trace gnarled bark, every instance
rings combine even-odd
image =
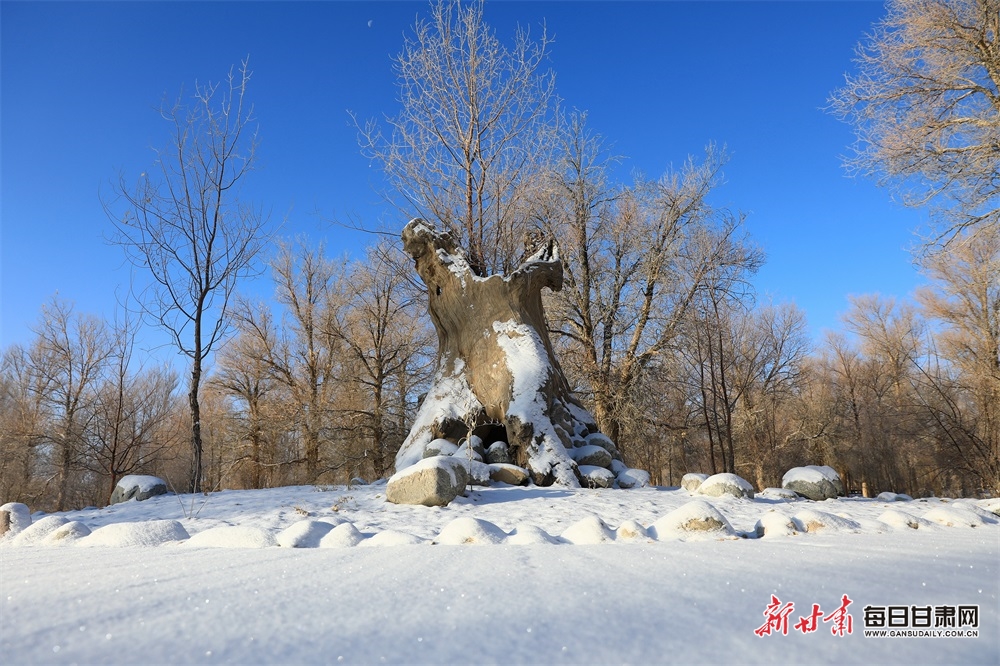
[[[487,440],[505,440],[516,463],[530,471],[536,484],[580,485],[576,459],[584,446],[597,444],[612,454],[604,460],[622,460],[612,441],[599,434],[593,418],[573,396],[552,349],[547,332],[541,298],[541,288],[561,289],[563,276],[558,247],[551,240],[508,276],[494,275],[484,278],[475,274],[450,235],[438,232],[417,218],[403,229],[404,250],[415,259],[417,271],[428,288],[429,311],[439,338],[438,372],[395,462],[398,470],[420,461],[429,442],[440,437],[457,443],[463,438],[482,433]]]

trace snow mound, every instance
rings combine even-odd
[[[915,529],[922,528],[926,530],[935,524],[929,521],[898,510],[891,509],[884,512],[878,516],[877,520],[893,528],[900,529]]]
[[[364,540],[364,535],[360,533],[352,523],[342,523],[331,530],[319,540],[319,548],[343,548],[352,547]]]
[[[92,532],[84,523],[77,521],[70,521],[65,523],[47,535],[43,542],[48,545],[69,544],[78,540],[91,534]]]
[[[446,525],[433,542],[448,545],[485,545],[502,543],[508,536],[503,530],[494,524],[481,519],[466,516],[457,518]]]
[[[425,543],[425,540],[415,535],[406,532],[390,529],[375,534],[369,538],[363,540],[358,545],[362,547],[389,546],[414,545]]]
[[[830,513],[806,509],[796,513],[792,518],[797,530],[801,532],[837,531],[856,532],[861,531],[862,525],[853,519],[841,517]]]
[[[954,505],[950,507],[943,506],[932,509],[923,515],[924,519],[943,526],[950,527],[980,527],[984,525],[986,521],[979,513],[961,505]]]
[[[321,539],[336,526],[327,521],[309,520],[303,520],[293,524],[279,533],[275,538],[279,546],[289,548],[313,548],[318,547]]]
[[[561,539],[577,545],[590,544],[596,544],[614,541],[615,533],[608,527],[606,523],[597,516],[592,515],[584,518],[573,524],[562,533]]]
[[[701,473],[685,473],[681,480],[681,487],[688,492],[695,492],[698,488],[709,476],[709,475]]]
[[[735,536],[735,531],[725,516],[709,503],[701,500],[695,500],[685,504],[657,520],[649,529],[650,535],[659,541],[671,539],[685,539],[701,537],[715,538]]]
[[[278,545],[276,538],[270,530],[254,526],[244,525],[236,526],[223,526],[207,529],[194,535],[186,542],[186,546],[199,547],[222,548],[235,548],[248,549],[274,547]]]
[[[754,490],[752,485],[741,477],[731,473],[721,473],[710,476],[697,487],[696,494],[718,497],[727,495],[739,498],[754,499]]]
[[[791,490],[783,488],[765,488],[764,490],[756,494],[756,499],[773,500],[787,502],[800,500],[801,498],[798,494]]]
[[[552,536],[537,526],[530,524],[519,524],[510,533],[505,542],[507,544],[521,545],[554,544],[564,543],[562,539]]]
[[[754,532],[757,538],[787,536],[794,536],[797,532],[796,525],[790,517],[778,511],[772,510],[763,515],[755,522]]]
[[[1000,516],[1000,498],[990,498],[978,502],[978,506],[996,516]]]
[[[22,503],[11,502],[0,506],[0,513],[7,514],[6,520],[8,524],[6,532],[0,536],[0,540],[7,540],[28,527],[32,521],[29,507]]]
[[[34,522],[23,530],[15,535],[9,543],[13,546],[20,546],[31,545],[40,542],[53,532],[69,521],[63,516],[46,516]]]
[[[176,520],[150,520],[148,521],[113,523],[96,529],[89,535],[80,540],[80,545],[91,546],[122,547],[145,546],[157,546],[167,543],[189,539],[189,535],[183,526]]]
[[[912,501],[912,497],[908,495],[889,492],[881,492],[876,498],[877,500],[885,502]]]
[[[647,471],[633,468],[629,468],[619,473],[616,478],[621,489],[628,489],[646,487],[650,486],[650,475]]]
[[[645,541],[651,539],[648,530],[636,521],[631,519],[622,523],[615,532],[616,536],[616,540],[627,541]]]

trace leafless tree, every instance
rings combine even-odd
[[[199,397],[205,362],[226,333],[230,322],[230,302],[239,281],[255,271],[255,260],[264,243],[267,218],[261,210],[242,201],[240,189],[254,165],[257,139],[253,109],[246,96],[251,74],[246,60],[239,68],[230,71],[225,84],[196,85],[190,105],[182,97],[172,106],[164,106],[160,112],[172,127],[172,144],[158,154],[152,171],[142,173],[133,187],[122,176],[115,189],[120,198],[105,204],[115,228],[114,238],[135,266],[149,271],[153,286],[144,304],[146,312],[168,333],[177,349],[191,360],[188,399],[191,414],[193,463],[190,488],[197,493],[202,485],[202,441]],[[122,203],[127,210],[117,215],[113,209]]]
[[[456,241],[468,250],[470,266],[476,274],[506,273],[517,266],[517,255],[531,204],[532,180],[547,158],[546,140],[550,133],[555,101],[553,73],[542,70],[551,40],[543,28],[536,41],[526,29],[518,29],[510,46],[505,45],[483,20],[483,0],[464,3],[454,0],[432,0],[429,20],[418,20],[395,62],[401,108],[398,115],[386,118],[384,124],[370,121],[359,127],[362,152],[381,166],[395,191],[392,197],[409,217],[420,217],[455,235]]]
[[[857,50],[858,73],[847,76],[845,86],[835,92],[831,100],[834,111],[853,124],[858,138],[854,155],[846,163],[852,172],[875,177],[880,184],[894,186],[907,206],[933,205],[940,224],[928,242],[929,247],[954,238],[964,229],[995,225],[1000,223],[1000,82],[1000,0],[888,0],[887,15]]]
[[[112,351],[107,329],[103,321],[95,316],[75,313],[72,304],[56,298],[42,307],[39,323],[35,329],[36,338],[30,353],[33,373],[39,378],[47,413],[48,426],[44,432],[45,439],[52,448],[52,462],[55,472],[56,489],[55,508],[60,511],[68,508],[71,472],[79,467],[85,432],[93,412],[91,407],[95,399],[96,390]]]
[[[349,410],[352,420],[358,424],[363,437],[362,456],[369,461],[374,478],[382,478],[390,474],[395,456],[406,435],[407,409],[413,388],[429,378],[429,358],[432,346],[432,334],[420,314],[423,304],[420,294],[409,288],[408,276],[412,270],[388,243],[369,247],[365,260],[353,263],[344,284],[349,300],[346,307],[333,309],[339,315],[330,322],[335,326],[334,335],[342,341],[345,354],[350,360],[344,377],[351,391],[362,398],[355,408]]]
[[[110,349],[104,374],[96,390],[84,438],[81,465],[106,480],[105,502],[109,503],[115,487],[122,476],[150,468],[169,446],[174,433],[166,426],[176,403],[172,395],[177,383],[176,373],[166,367],[145,367],[136,358],[135,350],[138,323],[126,310],[114,327],[109,340]]]

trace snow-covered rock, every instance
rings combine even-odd
[[[790,536],[796,533],[796,526],[790,517],[778,511],[772,510],[763,515],[756,522],[754,528],[754,534],[759,538],[781,536]]]
[[[424,544],[426,540],[407,532],[390,529],[379,532],[368,538],[362,541],[357,545],[361,547],[394,546]]]
[[[979,527],[985,524],[984,517],[969,508],[958,505],[937,507],[927,512],[923,515],[924,519],[943,526],[950,527]]]
[[[882,492],[876,497],[879,501],[888,502],[912,501],[912,497],[908,495],[889,492]]]
[[[171,542],[188,540],[189,535],[183,526],[176,520],[149,520],[147,521],[114,523],[106,525],[95,530],[89,535],[80,540],[80,545],[93,546],[126,547],[143,546],[157,546]]]
[[[861,525],[855,520],[825,512],[805,509],[796,513],[792,518],[797,530],[801,532],[838,531],[856,532],[861,531]]]
[[[493,443],[487,448],[484,461],[489,464],[513,464],[513,460],[510,455],[507,443],[503,441],[498,441]]]
[[[650,539],[648,530],[640,524],[634,520],[630,519],[621,524],[615,532],[616,536],[616,540],[623,541],[642,541]]]
[[[905,512],[893,509],[889,509],[878,516],[877,520],[891,527],[898,529],[915,529],[932,527],[935,524],[923,518],[917,517]]]
[[[237,525],[235,526],[222,526],[206,529],[194,535],[186,542],[184,546],[197,547],[254,549],[279,546],[273,531],[251,525]]]
[[[594,444],[589,444],[584,446],[572,449],[570,453],[579,466],[594,466],[606,468],[610,468],[613,459],[611,453],[604,448]]]
[[[43,517],[33,523],[20,532],[13,536],[10,542],[12,546],[32,545],[41,541],[51,533],[69,521],[65,518],[61,516],[52,515]]]
[[[486,545],[502,543],[508,535],[501,529],[491,522],[468,516],[457,518],[444,527],[434,542],[446,545]]]
[[[530,475],[528,471],[520,467],[510,464],[495,463],[489,465],[489,477],[492,482],[501,483],[517,486],[527,485],[530,480]]]
[[[700,473],[687,473],[682,478],[681,483],[681,487],[688,492],[695,492],[704,481],[709,478],[709,475]]]
[[[454,458],[457,459],[466,471],[469,483],[481,486],[488,486],[491,482],[491,472],[490,465],[474,459],[470,460],[456,455]]]
[[[811,466],[797,467],[786,472],[782,479],[782,487],[814,501],[820,501],[846,495],[845,490],[838,473],[829,466]]]
[[[485,451],[480,440],[477,436],[472,436],[470,439],[465,441],[451,455],[458,458],[480,462],[484,462]]]
[[[444,506],[463,493],[468,482],[468,473],[461,459],[451,456],[438,456],[424,459],[396,473],[390,478],[386,487],[386,500],[396,504],[419,504],[427,506]]]
[[[277,534],[275,538],[279,546],[289,548],[313,548],[318,547],[321,539],[333,529],[335,525],[327,521],[309,520],[302,520],[291,525]]]
[[[459,448],[458,445],[446,439],[440,438],[431,441],[423,450],[423,458],[433,457],[442,455],[447,456],[454,455]]]
[[[111,505],[134,499],[141,502],[151,497],[167,493],[167,483],[158,477],[149,475],[127,475],[120,479],[112,493],[110,500]]]
[[[758,494],[757,492],[754,498],[768,500],[776,500],[786,502],[801,500],[801,496],[791,490],[782,488],[766,488]]]
[[[741,498],[754,499],[754,490],[751,484],[737,475],[730,473],[721,473],[710,476],[699,485],[696,492],[700,494],[715,497],[726,495]]]
[[[647,471],[637,469],[629,468],[616,474],[616,479],[620,488],[627,489],[646,487],[650,485],[650,476]]]
[[[611,530],[605,522],[597,516],[591,515],[580,520],[569,527],[561,535],[562,539],[571,543],[579,545],[584,544],[598,544],[615,540],[615,532]]]
[[[563,543],[562,539],[552,536],[538,526],[531,524],[519,524],[510,532],[504,544],[522,545],[553,544]]]
[[[93,533],[84,523],[77,521],[69,521],[47,534],[42,543],[49,545],[64,545],[72,543]]]
[[[606,435],[597,431],[586,436],[585,440],[587,445],[595,445],[604,449],[611,454],[614,459],[619,459],[620,457],[619,451],[615,443]]]
[[[355,546],[364,539],[364,535],[356,528],[354,524],[348,522],[338,525],[325,535],[321,539],[318,544],[320,548],[343,548]]]
[[[27,528],[32,521],[29,507],[22,503],[11,502],[0,506],[0,539],[10,538]]]
[[[615,480],[615,475],[609,469],[600,466],[586,465],[579,465],[578,470],[581,480],[581,485],[590,488],[610,488],[613,484]]]
[[[706,535],[714,538],[735,536],[735,531],[725,516],[710,504],[702,500],[696,500],[685,504],[664,516],[651,525],[649,529],[650,535],[660,541],[676,538],[687,538],[693,535]]]

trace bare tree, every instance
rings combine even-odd
[[[202,482],[202,444],[199,396],[203,377],[203,365],[227,331],[230,321],[230,301],[240,280],[255,271],[255,259],[265,241],[266,215],[240,200],[240,188],[254,165],[257,143],[252,107],[245,97],[251,76],[246,59],[238,69],[230,70],[225,84],[197,85],[190,105],[182,99],[160,111],[172,128],[172,145],[159,152],[152,172],[144,172],[133,187],[120,178],[115,191],[127,209],[121,216],[112,213],[110,204],[105,204],[115,228],[114,241],[122,246],[133,265],[149,270],[153,287],[144,304],[145,311],[168,333],[177,349],[191,360],[188,399],[191,415],[193,464],[190,488],[199,493]]]
[[[386,243],[369,248],[365,260],[353,263],[344,283],[350,298],[347,307],[335,309],[339,316],[331,322],[336,326],[334,333],[343,343],[346,356],[351,360],[345,378],[351,391],[362,397],[358,406],[350,411],[363,434],[362,456],[369,461],[374,478],[386,477],[392,468],[396,454],[406,435],[406,409],[412,389],[421,378],[428,379],[429,357],[432,347],[430,331],[419,315],[418,295],[409,286],[409,269]]]
[[[86,431],[81,466],[106,479],[107,487],[104,499],[108,504],[120,477],[150,467],[168,447],[173,434],[165,427],[175,405],[172,395],[177,383],[177,374],[165,367],[144,368],[142,362],[136,360],[135,349],[138,324],[126,311],[115,326],[109,341],[110,348],[104,376],[96,390]]]
[[[432,0],[430,20],[418,20],[395,63],[401,108],[399,115],[385,119],[385,127],[370,121],[359,129],[363,153],[382,167],[408,217],[421,217],[454,235],[457,242],[468,249],[470,268],[480,276],[496,272],[508,273],[514,269],[531,201],[532,180],[546,159],[546,138],[549,134],[554,104],[554,74],[542,70],[550,40],[544,29],[536,41],[527,30],[518,28],[511,45],[506,47],[483,20],[483,0],[463,4],[457,0]]]
[[[852,172],[875,177],[880,184],[896,187],[907,206],[933,205],[941,223],[928,245],[954,238],[963,229],[1000,224],[1000,218],[1000,86],[1000,0],[888,0],[888,14],[857,51],[858,74],[846,76],[846,85],[834,93],[831,100],[834,111],[853,124],[858,137],[854,155],[847,163]]]

